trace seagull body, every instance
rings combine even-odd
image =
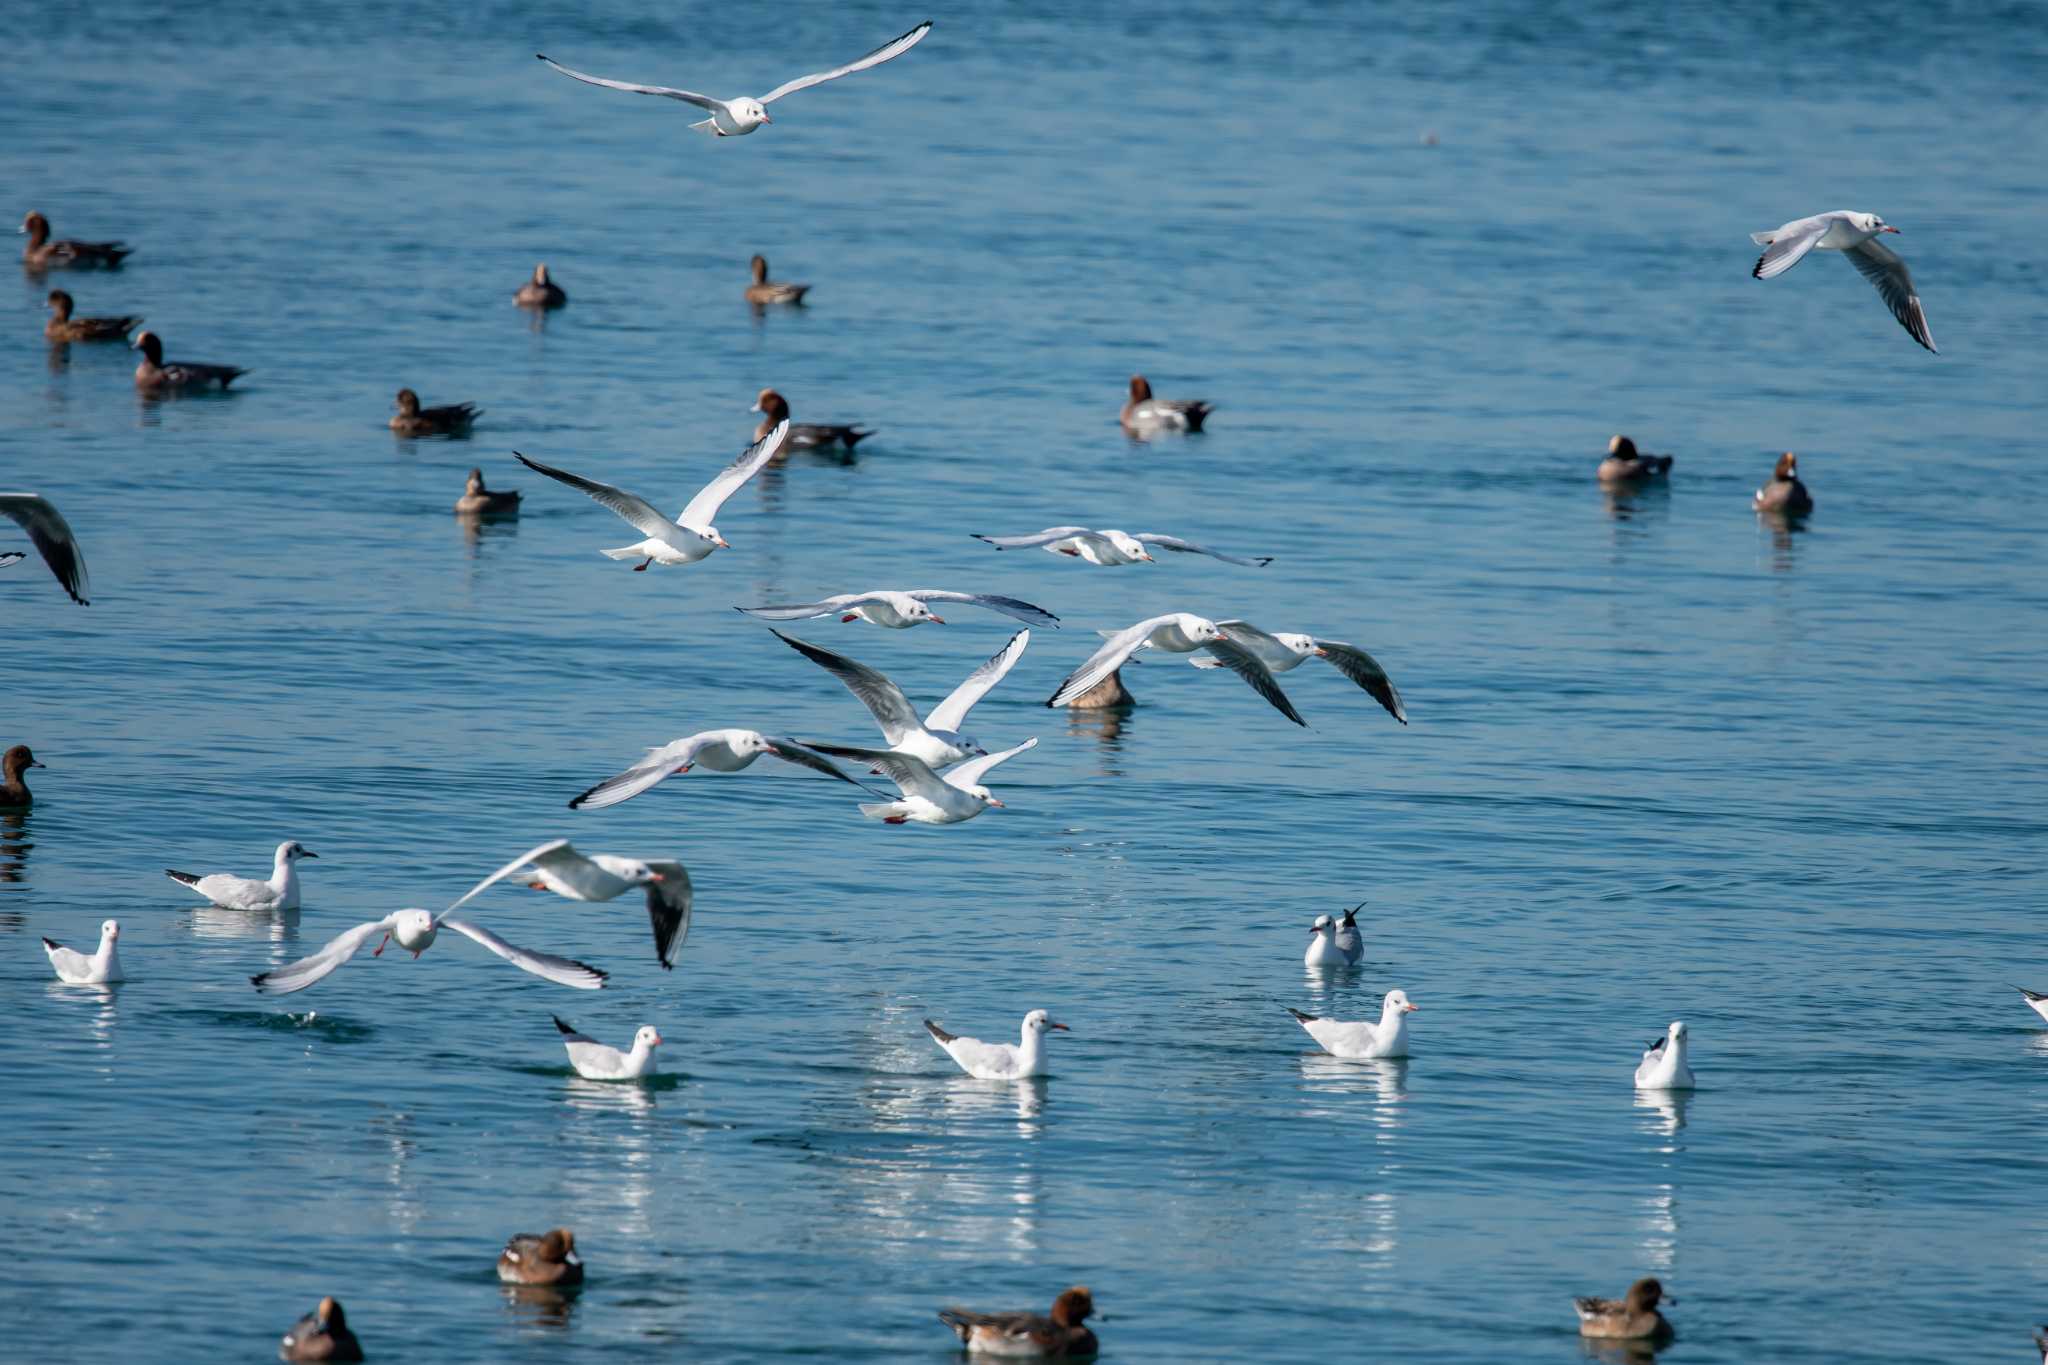
[[[1228,619],[1216,623],[1225,637],[1254,655],[1273,674],[1290,671],[1313,658],[1325,659],[1382,705],[1398,722],[1408,724],[1400,696],[1385,671],[1370,654],[1353,644],[1319,638],[1300,633],[1267,633],[1244,620]],[[1229,666],[1218,657],[1197,657],[1190,662],[1199,669]]]
[[[581,1033],[557,1016],[551,1016],[560,1033],[573,1068],[585,1079],[607,1081],[636,1080],[656,1073],[654,1049],[665,1041],[652,1026],[642,1026],[636,1033],[630,1051],[622,1051],[603,1044]]]
[[[807,746],[787,738],[745,729],[706,730],[647,751],[640,761],[632,767],[587,789],[568,803],[571,809],[600,809],[629,800],[670,777],[683,774],[699,766],[711,771],[730,773],[745,769],[764,753],[851,784],[865,787]]]
[[[1343,1059],[1403,1058],[1408,1055],[1405,1015],[1420,1007],[1411,1004],[1403,991],[1397,988],[1385,996],[1382,1017],[1377,1024],[1368,1022],[1346,1022],[1310,1015],[1290,1008],[1290,1012],[1325,1052]]]
[[[1092,1296],[1086,1288],[1077,1286],[1061,1293],[1047,1316],[1026,1311],[985,1313],[953,1307],[939,1310],[938,1317],[955,1331],[968,1353],[1038,1359],[1089,1359],[1099,1354],[1099,1342],[1084,1320],[1093,1314]]]
[[[973,818],[989,807],[1004,805],[980,780],[990,769],[1037,744],[1035,737],[1009,749],[979,756],[937,773],[919,758],[892,750],[878,750],[826,744],[815,745],[822,752],[871,764],[900,788],[903,796],[894,802],[860,804],[862,815],[888,823],[954,824]]]
[[[527,885],[582,902],[607,902],[637,887],[644,887],[658,960],[665,969],[672,969],[689,931],[693,906],[693,887],[686,870],[676,861],[649,862],[606,854],[581,855],[566,839],[557,839],[528,851],[481,880],[448,909],[457,909],[492,885],[516,873],[531,878]]]
[[[417,958],[434,943],[441,929],[450,929],[466,937],[519,968],[565,986],[589,990],[602,989],[608,973],[576,961],[523,949],[446,910],[437,915],[422,909],[409,908],[351,928],[308,957],[250,978],[259,993],[270,995],[290,994],[309,988],[354,957],[369,940],[381,932],[386,942],[394,939]],[[372,956],[381,954],[386,943],[380,942]]]
[[[0,493],[0,514],[23,528],[53,574],[73,601],[81,605],[88,605],[89,579],[82,553],[68,524],[58,510],[46,499],[34,493]],[[13,562],[16,556],[1,562]]]
[[[1058,626],[1059,618],[1042,608],[1011,597],[936,590],[877,590],[863,593],[837,595],[814,603],[735,608],[743,613],[765,620],[788,621],[838,615],[843,623],[858,619],[890,629],[907,629],[926,623],[947,624],[931,610],[931,603],[959,603],[999,612],[1031,625]]]
[[[2048,994],[2034,992],[2025,988],[2015,987],[2023,996],[2029,1006],[2046,1021],[2048,1021]]]
[[[616,560],[642,559],[636,570],[643,570],[651,563],[677,565],[697,562],[719,548],[730,548],[712,520],[729,497],[779,453],[789,431],[787,422],[750,447],[699,492],[672,522],[645,500],[625,490],[542,464],[515,451],[515,456],[535,471],[584,492],[648,537],[635,544],[601,552]]]
[[[52,967],[59,980],[67,984],[95,985],[120,982],[125,979],[117,954],[117,942],[120,931],[117,921],[110,919],[102,923],[99,945],[93,954],[87,955],[61,945],[46,937],[41,940]]]
[[[1345,961],[1334,940],[1334,923],[1326,913],[1316,917],[1312,925],[1310,942],[1304,956],[1304,964],[1309,967],[1328,967],[1345,965]]]
[[[1155,562],[1151,548],[1209,556],[1233,564],[1262,567],[1273,561],[1270,556],[1248,558],[1226,554],[1178,537],[1152,532],[1133,534],[1114,529],[1093,529],[1076,526],[1051,527],[1033,534],[1008,537],[981,535],[972,537],[1002,549],[1042,548],[1050,553],[1080,559],[1094,566],[1118,566],[1141,562]]]
[[[1347,965],[1356,966],[1362,959],[1364,951],[1362,935],[1357,925],[1355,917],[1362,905],[1347,910],[1335,929],[1334,942],[1336,949]]]
[[[711,118],[689,125],[692,129],[722,137],[746,135],[773,121],[764,108],[786,95],[879,65],[901,55],[922,40],[933,25],[928,21],[848,65],[791,80],[758,99],[747,97],[723,100],[676,88],[642,85],[597,77],[567,68],[540,53],[536,57],[560,72],[579,81],[622,91],[667,97],[691,104],[710,113]]]
[[[324,1297],[312,1312],[301,1319],[281,1338],[279,1360],[291,1362],[308,1361],[363,1362],[364,1356],[359,1341],[347,1325],[341,1305],[331,1297]]]
[[[1810,492],[1798,477],[1796,454],[1787,451],[1777,460],[1771,480],[1755,491],[1753,508],[1760,512],[1777,512],[1789,516],[1803,516],[1813,511],[1814,501]]]
[[[567,1228],[556,1228],[543,1235],[516,1234],[509,1239],[496,1264],[499,1281],[509,1284],[567,1287],[583,1284],[584,1266],[576,1250],[573,1233]]]
[[[1753,268],[1753,278],[1770,279],[1790,269],[1814,249],[1842,251],[1853,266],[1875,286],[1890,311],[1917,343],[1937,354],[1919,297],[1904,259],[1877,239],[1882,235],[1901,231],[1868,212],[1837,210],[1791,221],[1772,231],[1751,233],[1753,243],[1767,247]]]
[[[168,877],[193,889],[218,908],[243,910],[294,910],[300,907],[300,886],[295,864],[300,860],[319,856],[295,841],[287,841],[276,847],[273,872],[268,880],[246,878],[224,873],[200,875],[166,869]]]
[[[1687,1026],[1681,1021],[1673,1021],[1669,1027],[1667,1035],[1653,1042],[1643,1054],[1635,1073],[1634,1081],[1636,1089],[1657,1090],[1690,1090],[1695,1088],[1694,1076],[1688,1064]]]
[[[988,753],[984,746],[960,730],[969,711],[1007,674],[1029,643],[1030,633],[1027,628],[1016,633],[1001,651],[990,657],[922,720],[900,689],[882,673],[850,659],[772,630],[776,637],[836,676],[873,715],[892,751],[913,756],[934,769]]]
[[[1177,653],[1205,650],[1238,675],[1298,726],[1306,724],[1273,679],[1271,670],[1249,649],[1226,636],[1219,624],[1188,613],[1174,613],[1146,619],[1116,633],[1105,632],[1106,642],[1064,681],[1045,705],[1049,707],[1067,706],[1102,682],[1140,650],[1151,648]]]
[[[1660,1282],[1653,1278],[1645,1278],[1633,1283],[1622,1300],[1587,1297],[1575,1299],[1574,1305],[1580,1319],[1580,1336],[1588,1338],[1615,1340],[1637,1340],[1669,1337],[1673,1331],[1656,1307],[1663,1298]]]
[[[1042,1076],[1045,1072],[1044,1038],[1048,1030],[1069,1031],[1068,1026],[1050,1020],[1047,1011],[1038,1008],[1024,1016],[1019,1044],[989,1043],[948,1033],[931,1019],[924,1020],[924,1026],[939,1045],[969,1076],[984,1080],[1017,1080]]]

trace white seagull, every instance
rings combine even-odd
[[[1306,1014],[1290,1007],[1289,1011],[1325,1052],[1346,1059],[1371,1059],[1404,1057],[1408,1055],[1405,1015],[1419,1008],[1409,1001],[1403,990],[1395,989],[1385,996],[1381,1019],[1377,1024],[1366,1022],[1344,1022]]]
[[[1150,647],[1181,654],[1204,649],[1245,681],[1298,726],[1306,724],[1274,680],[1270,669],[1250,649],[1228,637],[1217,623],[1186,613],[1176,613],[1149,618],[1119,632],[1103,632],[1107,641],[1062,683],[1045,705],[1056,708],[1073,702],[1120,668],[1136,652]]]
[[[744,484],[779,454],[789,435],[787,419],[762,440],[755,443],[694,496],[672,523],[654,506],[630,492],[537,462],[515,451],[515,456],[532,470],[582,491],[648,537],[633,545],[602,551],[607,557],[618,560],[641,559],[635,571],[645,570],[650,564],[677,565],[693,563],[729,545],[713,522],[721,506]]]
[[[603,1044],[581,1033],[557,1016],[551,1016],[560,1033],[573,1068],[582,1078],[602,1081],[635,1080],[654,1074],[656,1069],[654,1050],[665,1041],[652,1025],[643,1026],[637,1030],[630,1051],[623,1051]]]
[[[308,957],[250,978],[259,994],[286,995],[308,988],[347,962],[374,936],[381,932],[384,939],[372,953],[379,957],[387,941],[395,939],[416,958],[434,943],[441,929],[450,929],[474,941],[515,966],[564,986],[589,990],[602,989],[608,973],[580,962],[523,949],[448,911],[437,915],[423,909],[409,908],[351,928]]]
[[[1384,669],[1365,650],[1345,642],[1323,639],[1300,633],[1268,633],[1243,620],[1227,619],[1216,623],[1226,637],[1255,655],[1273,674],[1290,671],[1312,658],[1323,658],[1378,701],[1398,722],[1408,724],[1401,698]],[[1216,658],[1197,657],[1191,661],[1196,668],[1212,668],[1226,666]]]
[[[1347,910],[1336,928],[1334,935],[1335,947],[1348,965],[1356,966],[1362,959],[1364,951],[1362,935],[1357,925],[1355,916],[1358,910],[1363,908],[1364,902],[1357,906]]]
[[[747,97],[722,100],[680,89],[623,82],[592,76],[566,67],[539,53],[536,57],[563,74],[583,82],[622,91],[667,97],[688,103],[710,112],[712,118],[690,125],[691,129],[723,136],[743,136],[772,121],[764,106],[792,93],[880,65],[908,51],[926,36],[933,24],[927,21],[853,62],[837,68],[800,77],[787,82],[758,99]]]
[[[1687,1062],[1687,1027],[1681,1020],[1670,1023],[1668,1034],[1654,1041],[1643,1054],[1634,1076],[1635,1088],[1649,1090],[1691,1090],[1695,1087],[1693,1074]]]
[[[1767,247],[1753,267],[1753,278],[1769,279],[1788,271],[1813,249],[1840,250],[1860,273],[1875,286],[1892,314],[1920,345],[1938,354],[1909,271],[1902,257],[1876,239],[1883,234],[1900,232],[1873,213],[1836,210],[1789,222],[1772,231],[1751,233],[1753,243]]]
[[[872,791],[803,744],[787,738],[745,729],[730,728],[700,732],[648,750],[641,760],[632,767],[589,788],[568,802],[571,809],[600,809],[629,800],[667,779],[701,765],[709,771],[731,773],[745,769],[761,756],[767,754]]]
[[[88,605],[89,580],[83,555],[68,524],[58,510],[46,499],[33,493],[0,493],[0,513],[23,528],[57,580],[75,603]],[[0,556],[0,567],[16,562],[26,556],[17,552]]]
[[[989,752],[981,743],[960,731],[968,712],[1008,673],[1029,643],[1030,631],[1019,630],[1004,647],[982,664],[921,721],[901,689],[882,673],[850,659],[773,630],[772,634],[837,677],[873,715],[892,751],[912,755],[934,769]]]
[[[300,886],[295,864],[300,860],[319,857],[296,841],[286,841],[276,847],[272,874],[268,881],[225,873],[199,875],[166,868],[167,877],[193,889],[218,908],[241,910],[294,910],[300,907]]]
[[[121,982],[125,979],[117,954],[117,942],[120,932],[117,920],[109,919],[102,923],[99,945],[92,955],[83,954],[45,937],[40,940],[59,980],[67,984],[91,985]]]
[[[2037,993],[2021,987],[2013,987],[2021,993],[2030,1007],[2045,1020],[2048,1020],[2048,994]]]
[[[1334,923],[1328,914],[1319,914],[1312,923],[1310,943],[1304,955],[1304,965],[1311,967],[1323,967],[1343,965],[1344,960],[1334,941]]]
[[[1042,1076],[1045,1070],[1044,1039],[1048,1030],[1070,1031],[1067,1025],[1051,1021],[1046,1010],[1036,1008],[1023,1018],[1020,1044],[990,1043],[949,1033],[931,1019],[924,1019],[924,1026],[935,1040],[968,1075],[982,1080],[1016,1080]]]
[[[637,887],[643,887],[658,960],[665,969],[671,969],[688,935],[693,907],[693,888],[688,873],[679,862],[637,860],[609,854],[581,855],[567,839],[557,839],[532,849],[481,880],[448,909],[457,909],[492,885],[516,873],[530,877],[529,886],[581,902],[607,902]]]
[[[902,799],[883,803],[863,803],[858,807],[864,816],[891,824],[917,823],[950,824],[971,819],[987,808],[1005,805],[980,780],[990,769],[1037,744],[1035,737],[1009,749],[976,757],[938,773],[917,757],[895,751],[820,744],[815,746],[821,751],[871,764],[901,789]]]
[[[1078,558],[1091,565],[1118,566],[1141,562],[1155,562],[1150,548],[1209,556],[1232,564],[1259,567],[1272,563],[1273,556],[1241,557],[1210,549],[1194,542],[1161,533],[1140,533],[1133,535],[1120,530],[1066,526],[1049,528],[1031,535],[993,536],[976,534],[972,537],[1002,550],[1038,547],[1054,554]]]
[[[946,625],[945,619],[931,612],[930,603],[958,603],[996,611],[1032,625],[1058,626],[1059,618],[1040,607],[1011,597],[936,590],[876,590],[863,593],[837,595],[814,603],[734,608],[763,620],[786,621],[838,615],[843,623],[858,619],[891,629],[906,629],[929,622]]]

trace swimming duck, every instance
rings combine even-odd
[[[567,1228],[557,1228],[543,1235],[517,1234],[509,1239],[497,1262],[497,1275],[503,1283],[530,1285],[569,1286],[582,1284],[584,1277],[584,1267],[575,1249],[573,1233]]]
[[[1779,512],[1789,516],[1804,515],[1812,511],[1815,501],[1797,474],[1797,456],[1787,451],[1778,459],[1771,480],[1757,490],[1754,496],[1754,508],[1760,512]]]
[[[407,387],[397,392],[396,403],[398,411],[389,421],[389,428],[400,436],[414,437],[465,433],[481,411],[472,403],[465,402],[451,405],[423,408],[416,392]]]
[[[852,425],[818,424],[792,424],[784,451],[840,448],[850,453],[858,442],[875,433]],[[780,422],[789,418],[789,407],[783,396],[772,388],[761,391],[751,411],[764,414],[753,436],[756,441],[765,439]]]
[[[1068,708],[1072,710],[1106,710],[1126,708],[1135,704],[1135,700],[1122,683],[1120,669],[1114,671],[1106,678],[1068,703]]]
[[[95,985],[120,982],[125,979],[117,954],[117,942],[120,932],[117,920],[109,919],[102,924],[100,941],[95,952],[89,955],[64,946],[45,936],[40,940],[59,980],[67,984]]]
[[[1583,1297],[1573,1300],[1580,1319],[1581,1337],[1620,1340],[1663,1339],[1672,1335],[1672,1327],[1656,1308],[1662,1297],[1661,1284],[1654,1278],[1643,1278],[1632,1284],[1622,1300]]]
[[[1200,432],[1206,419],[1214,409],[1212,404],[1198,400],[1167,400],[1154,398],[1148,379],[1141,375],[1134,375],[1129,382],[1130,397],[1121,410],[1120,421],[1126,433],[1141,437],[1167,431]]]
[[[1674,457],[1666,455],[1639,454],[1633,440],[1621,434],[1611,437],[1607,455],[1598,467],[1597,476],[1603,482],[1626,481],[1668,474],[1674,462]]]
[[[983,1313],[957,1308],[941,1309],[937,1316],[957,1333],[968,1352],[1034,1358],[1082,1358],[1097,1355],[1099,1348],[1095,1334],[1083,1324],[1094,1311],[1089,1289],[1079,1286],[1064,1291],[1054,1302],[1048,1316],[1026,1311]]]
[[[546,263],[536,264],[532,277],[515,292],[515,306],[547,310],[559,308],[567,303],[566,293],[551,281]]]
[[[763,256],[756,254],[751,259],[752,284],[744,291],[747,301],[758,306],[774,304],[801,305],[805,294],[810,290],[811,285],[772,281],[768,279],[768,263]]]
[[[301,1319],[282,1337],[278,1357],[284,1361],[321,1361],[360,1362],[365,1359],[359,1342],[347,1325],[341,1304],[330,1296],[322,1299],[313,1311]]]
[[[509,516],[518,514],[522,495],[517,491],[494,491],[486,489],[480,469],[472,467],[467,476],[465,493],[453,507],[458,516]]]
[[[166,365],[163,360],[162,342],[154,332],[144,331],[137,335],[132,344],[133,348],[142,351],[145,358],[135,371],[136,387],[146,392],[186,389],[202,389],[216,381],[224,391],[237,378],[248,372],[243,368],[222,365],[181,362]]]
[[[20,809],[32,806],[32,793],[22,778],[22,773],[29,768],[42,768],[46,766],[34,759],[30,746],[18,744],[8,749],[0,759],[0,809]]]
[[[128,333],[144,320],[138,316],[96,317],[73,318],[74,299],[65,290],[51,290],[46,299],[52,315],[43,328],[45,337],[55,342],[125,341]]]
[[[67,239],[49,240],[50,228],[48,220],[40,212],[30,211],[18,230],[30,238],[23,251],[24,266],[34,271],[55,268],[117,268],[132,250],[115,241],[91,242]]]

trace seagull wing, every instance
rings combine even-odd
[[[634,766],[587,789],[568,803],[571,809],[600,809],[626,801],[653,787],[693,761],[699,751],[718,738],[718,732],[702,732],[650,750]]]
[[[70,597],[80,605],[88,604],[89,581],[85,561],[68,524],[54,505],[39,495],[23,493],[0,494],[0,514],[14,521],[24,529],[54,575]]]
[[[1059,618],[1044,609],[1018,599],[997,595],[975,594],[936,590],[914,590],[905,595],[928,604],[934,602],[954,602],[981,607],[1002,613],[1029,624],[1058,627]]]
[[[549,865],[588,861],[577,853],[566,839],[557,839],[536,847],[498,869],[474,886],[443,913],[457,909],[497,882],[530,866]]]
[[[1753,277],[1760,279],[1770,279],[1790,269],[1812,250],[1829,229],[1831,223],[1825,218],[1811,218],[1791,226],[1794,230],[1780,232],[1768,245],[1753,267]]]
[[[872,713],[888,743],[894,746],[922,728],[915,710],[897,685],[882,673],[849,658],[788,636],[779,631],[771,631],[779,639],[835,676]]]
[[[693,886],[687,870],[677,861],[661,861],[648,864],[663,880],[646,885],[646,901],[658,959],[665,969],[672,969],[689,934],[693,905]]]
[[[760,98],[760,103],[766,105],[794,92],[865,70],[889,61],[907,51],[925,37],[932,27],[931,21],[925,21],[906,33],[853,62],[832,70],[807,75],[787,82]]]
[[[563,74],[581,82],[632,93],[660,96],[687,102],[714,113],[725,107],[724,102],[711,97],[679,89],[630,83],[601,78],[566,67],[542,54],[536,54],[537,58]]]
[[[1916,341],[1931,352],[1937,353],[1919,298],[1906,263],[1898,254],[1874,237],[1844,252],[1851,264],[1874,285],[1894,316]]]
[[[1144,647],[1152,630],[1170,618],[1154,616],[1107,637],[1103,645],[1066,679],[1046,703],[1047,707],[1059,707],[1084,694],[1122,666],[1138,648]]]
[[[1271,562],[1274,557],[1268,556],[1246,558],[1220,552],[1181,538],[1157,533],[1139,533],[1134,538],[1139,542],[1177,552],[1205,555],[1230,563],[1254,567],[1263,567]]]
[[[1088,539],[1101,542],[1105,539],[1089,528],[1076,526],[1048,528],[1035,534],[1015,536],[1000,536],[976,535],[972,537],[1001,549],[1042,547],[1064,539]]]
[[[928,765],[916,757],[894,751],[817,743],[809,746],[822,753],[853,759],[877,767],[894,782],[906,796],[919,796],[938,804],[946,798],[946,785]]]
[[[873,600],[873,594],[841,594],[811,604],[790,604],[755,607],[735,607],[738,611],[761,619],[783,621],[815,618],[842,611],[854,605]]]
[[[981,665],[932,711],[926,721],[927,728],[957,733],[971,709],[1010,671],[1029,643],[1029,628],[1016,633],[1005,646]]]
[[[1256,690],[1284,715],[1298,725],[1305,726],[1305,722],[1276,682],[1270,669],[1250,650],[1231,639],[1206,642],[1202,647]]]
[[[1034,737],[1009,749],[972,758],[947,769],[942,778],[950,785],[963,789],[981,784],[983,777],[995,766],[1020,753],[1035,747],[1039,741]]]
[[[787,737],[762,735],[768,746],[768,752],[784,760],[851,784],[878,796],[883,794],[850,776],[806,745]]]
[[[695,529],[712,525],[721,507],[735,492],[781,452],[788,439],[790,426],[786,418],[765,437],[748,447],[737,460],[719,473],[694,496],[676,519],[677,523]]]
[[[437,928],[452,929],[521,969],[562,985],[580,989],[594,990],[603,988],[608,973],[576,961],[520,948],[472,922],[444,912],[435,919]]]
[[[278,995],[294,993],[310,987],[353,957],[370,938],[395,926],[398,917],[396,913],[378,920],[360,924],[335,937],[310,956],[251,978],[253,985],[261,994]]]
[[[1386,672],[1369,653],[1352,644],[1316,638],[1314,642],[1333,666],[1372,696],[1396,719],[1404,725],[1408,722],[1400,696]]]
[[[540,463],[515,451],[515,457],[528,467],[550,478],[582,491],[647,536],[660,538],[673,530],[676,523],[669,521],[657,508],[638,496],[619,488]]]

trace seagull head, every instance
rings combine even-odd
[[[702,538],[718,548],[730,548],[729,543],[714,525],[707,525],[702,528],[684,528],[692,529]]]
[[[617,874],[626,882],[637,885],[662,882],[664,877],[646,862],[635,860],[623,860]]]
[[[1177,623],[1189,638],[1198,642],[1218,641],[1225,638],[1222,631],[1213,621],[1186,613],[1181,613]]]
[[[120,932],[117,920],[110,919],[103,922],[101,930],[101,935],[103,942],[111,942],[118,939]]]
[[[731,102],[729,106],[738,121],[756,125],[773,123],[763,106],[758,100],[748,97],[742,97]]]
[[[1669,1027],[1669,1037],[1674,1042],[1681,1042],[1687,1037],[1687,1027],[1683,1021],[1673,1021]]]
[[[1069,1031],[1068,1026],[1050,1020],[1048,1012],[1042,1009],[1036,1009],[1027,1014],[1024,1021],[1024,1029],[1028,1034],[1041,1035],[1050,1030]]]
[[[1152,562],[1153,557],[1144,544],[1131,535],[1119,530],[1106,530],[1102,534],[1122,556],[1135,561]]]
[[[277,849],[277,857],[287,863],[291,863],[308,858],[318,858],[317,854],[307,849],[297,841],[287,841]]]
[[[1389,992],[1384,1001],[1385,1010],[1390,1013],[1403,1014],[1417,1010],[1418,1006],[1409,1001],[1404,990],[1398,988]]]
[[[651,1049],[662,1044],[664,1040],[653,1026],[642,1026],[636,1033],[634,1041],[635,1047]]]
[[[1890,233],[1898,233],[1900,230],[1885,223],[1880,216],[1870,213],[1859,213],[1853,217],[1857,227],[1862,231],[1873,234]]]
[[[1316,916],[1311,928],[1311,936],[1315,937],[1332,928],[1332,919],[1326,914]]]
[[[1292,652],[1301,657],[1320,656],[1325,653],[1312,637],[1303,633],[1276,633],[1275,637]]]
[[[915,598],[907,598],[901,608],[901,614],[908,620],[914,623],[929,622],[939,624],[946,624],[944,619],[938,616],[924,603]]]

